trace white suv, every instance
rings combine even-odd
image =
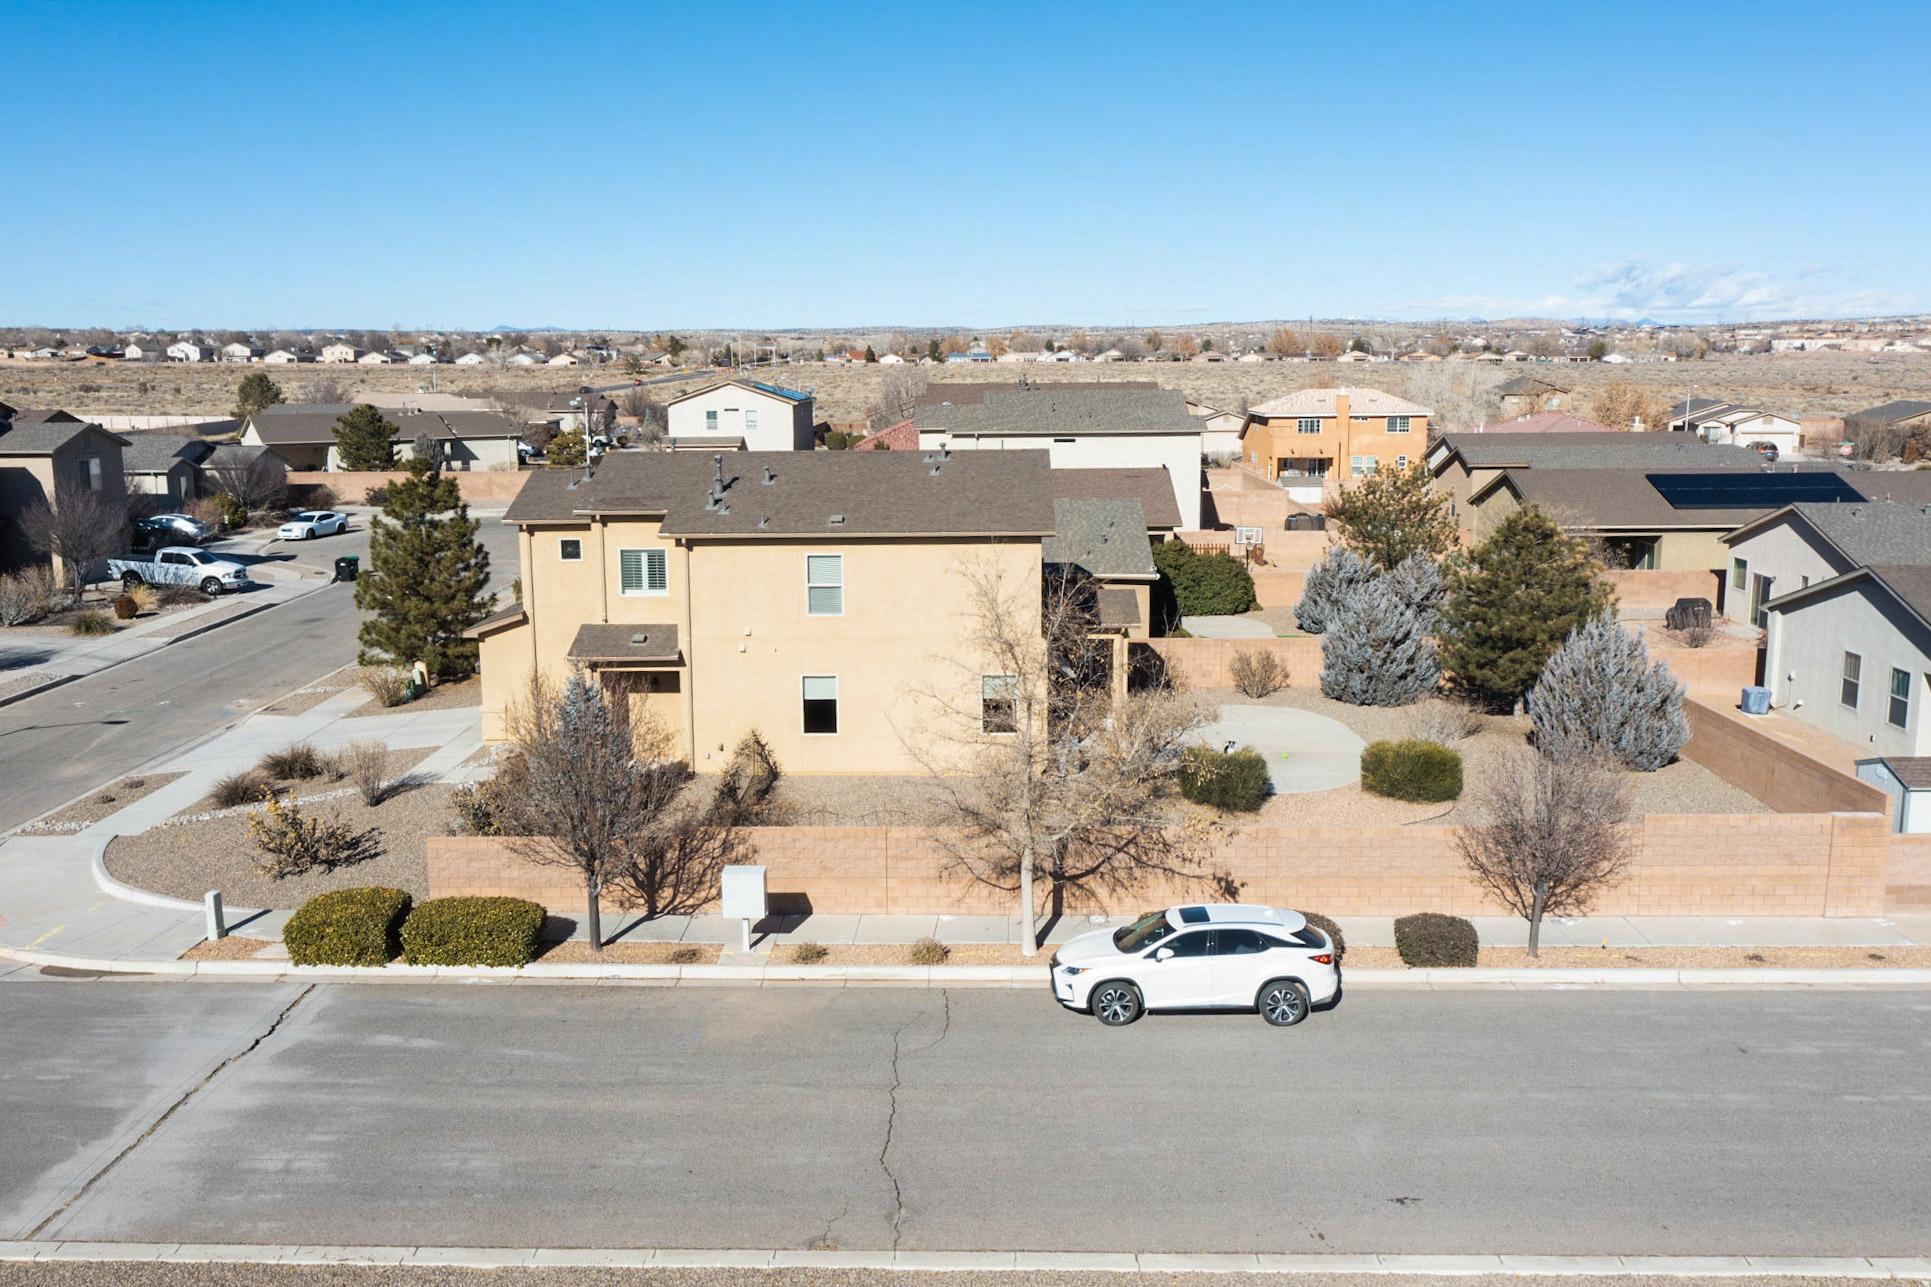
[[[1088,1011],[1109,1027],[1133,1023],[1146,1010],[1255,1009],[1270,1025],[1288,1026],[1304,1020],[1312,1004],[1329,1002],[1339,991],[1340,974],[1333,943],[1296,911],[1256,905],[1210,904],[1172,908],[1147,914],[1127,926],[1080,935],[1062,945],[1052,958],[1050,976],[1055,998],[1069,1009]]]

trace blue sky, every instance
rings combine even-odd
[[[17,76],[0,148],[0,324],[187,326],[753,328],[883,325],[1162,324],[1309,316],[1416,318],[1542,314],[1688,321],[1931,310],[1931,146],[1905,76],[1881,74],[1931,37],[1931,5],[1700,4],[1008,5],[818,5],[452,4],[0,3],[0,41]]]

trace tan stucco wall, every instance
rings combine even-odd
[[[1279,459],[1324,457],[1332,461],[1331,476],[1350,477],[1353,456],[1373,457],[1381,467],[1395,468],[1402,456],[1410,467],[1425,460],[1429,435],[1427,416],[1413,415],[1408,432],[1388,433],[1386,416],[1354,416],[1345,397],[1337,399],[1337,414],[1322,418],[1320,434],[1301,434],[1298,428],[1299,417],[1255,417],[1243,439],[1243,453],[1247,463],[1270,479],[1277,476]]]

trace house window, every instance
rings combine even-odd
[[[659,596],[667,594],[667,552],[662,549],[627,549],[619,551],[620,571],[620,592],[626,596]]]
[[[1404,471],[1408,468],[1409,459],[1407,455],[1398,455],[1395,459],[1396,469]]]
[[[1386,421],[1386,433],[1407,433],[1411,431],[1411,416],[1389,416]]]
[[[1890,679],[1888,722],[1893,726],[1903,730],[1909,724],[1910,674],[1903,669],[1891,668]]]
[[[98,457],[83,457],[77,461],[81,485],[86,491],[99,492],[102,488],[102,478],[101,463]]]
[[[807,614],[813,616],[838,616],[843,614],[843,592],[842,555],[813,554],[806,557],[807,585]]]
[[[582,556],[582,543],[580,539],[572,538],[561,539],[559,546],[559,556],[562,561],[580,561]]]
[[[747,438],[756,433],[758,428],[758,411],[754,408],[749,408],[744,411],[744,431]]]
[[[1351,474],[1355,477],[1363,477],[1375,471],[1378,466],[1378,459],[1373,456],[1357,456],[1351,457]]]
[[[1017,729],[1016,712],[1017,677],[1013,675],[990,675],[982,677],[982,731],[989,733],[1013,733]]]
[[[706,410],[705,415],[705,429],[707,433],[715,434],[718,430],[719,424],[719,414],[717,410]]]
[[[1731,589],[1740,591],[1746,589],[1748,582],[1748,560],[1736,557],[1733,561],[1731,579]]]
[[[1297,433],[1302,434],[1320,434],[1322,427],[1322,420],[1317,417],[1302,417],[1297,419]]]
[[[835,735],[838,731],[838,682],[836,676],[804,676],[802,683],[802,703],[803,733],[810,735]]]
[[[1843,655],[1842,676],[1840,690],[1840,701],[1842,705],[1854,709],[1858,707],[1860,695],[1861,655],[1847,651]]]

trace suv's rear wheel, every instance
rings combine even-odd
[[[1137,1020],[1143,1012],[1142,1002],[1137,990],[1130,984],[1114,980],[1097,985],[1090,996],[1090,1008],[1095,1017],[1108,1026],[1125,1026]]]
[[[1293,1026],[1307,1017],[1310,1008],[1309,995],[1304,985],[1294,979],[1279,979],[1267,983],[1260,991],[1257,1001],[1257,1009],[1266,1022],[1274,1026]]]

